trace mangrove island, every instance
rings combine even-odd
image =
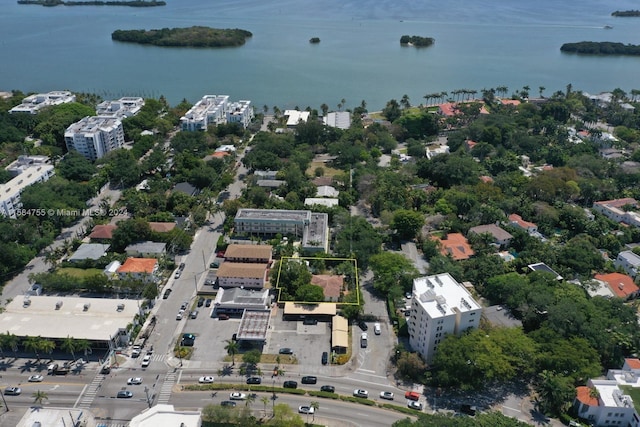
[[[612,16],[619,17],[639,17],[640,15],[640,10],[629,10],[625,11],[616,11],[611,14]]]
[[[410,45],[416,47],[427,47],[432,45],[436,41],[433,38],[416,36],[403,35],[400,40],[400,45]]]
[[[584,42],[572,43],[566,43],[561,46],[560,50],[563,52],[583,54],[598,55],[640,55],[640,45],[623,44],[618,42],[596,42],[582,41]]]
[[[244,44],[247,38],[252,37],[252,33],[248,31],[240,29],[221,29],[199,26],[194,26],[187,28],[168,28],[148,30],[117,30],[112,33],[112,39],[118,41],[166,47],[229,47],[240,46]]]

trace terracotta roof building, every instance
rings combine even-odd
[[[272,260],[272,245],[266,245],[236,244],[230,244],[225,251],[225,261],[230,262],[253,263],[269,264]]]
[[[521,216],[517,214],[511,214],[508,218],[511,225],[515,226],[524,230],[530,233],[537,231],[537,224],[523,220]]]
[[[340,275],[313,275],[311,280],[311,284],[316,285],[322,287],[324,293],[325,301],[330,302],[335,302],[339,301],[343,287],[344,281],[344,276]]]
[[[445,256],[450,255],[455,260],[463,260],[468,259],[475,254],[464,235],[460,233],[449,233],[444,240],[434,236],[431,238],[440,244],[440,253]]]
[[[176,227],[176,223],[174,222],[149,222],[149,226],[151,230],[151,231],[161,233],[168,232],[172,230]]]
[[[147,281],[156,281],[156,274],[158,270],[158,260],[151,258],[128,258],[122,266],[118,268],[117,272],[121,279],[132,278]]]
[[[95,240],[111,240],[113,236],[113,230],[117,229],[117,225],[105,224],[107,225],[95,225],[88,237]]]
[[[636,285],[631,277],[627,275],[619,273],[612,273],[608,274],[596,274],[594,279],[607,283],[615,295],[620,298],[625,299],[634,297],[638,295],[640,288]]]

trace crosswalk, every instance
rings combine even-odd
[[[160,391],[157,399],[156,404],[168,404],[170,399],[173,387],[176,381],[177,374],[174,372],[168,372],[165,376],[163,384]]]
[[[166,354],[154,354],[151,359],[152,361],[163,362],[165,359],[166,361]]]
[[[77,401],[76,407],[79,408],[89,409],[94,400],[97,393],[105,378],[106,375],[98,374],[92,381],[88,386],[78,403]]]
[[[108,423],[103,422],[99,422],[96,427],[127,427],[128,423],[106,422]]]

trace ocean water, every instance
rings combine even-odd
[[[388,100],[408,95],[413,105],[424,101],[424,94],[459,89],[479,90],[506,85],[511,93],[529,85],[531,96],[537,96],[541,85],[546,96],[571,84],[574,89],[595,93],[619,87],[627,91],[640,88],[640,57],[591,57],[563,54],[559,49],[564,42],[609,41],[640,44],[640,18],[615,18],[609,15],[616,10],[639,9],[637,1],[575,0],[444,0],[281,0],[168,0],[165,7],[145,8],[77,6],[48,8],[32,5],[23,5],[7,0],[0,5],[0,90],[44,91],[66,89],[98,93],[107,99],[126,95],[165,96],[173,105],[184,98],[193,103],[205,94],[228,94],[233,99],[251,99],[260,110],[263,105],[285,108],[328,105],[334,110],[343,98],[348,109],[365,101],[370,110],[382,108]],[[141,29],[194,26],[247,29],[254,34],[243,47],[219,49],[164,48],[112,42],[110,35],[115,29]],[[405,34],[436,38],[433,46],[422,49],[400,46],[399,39]],[[313,45],[307,40],[318,36],[322,43]]]

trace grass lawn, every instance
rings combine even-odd
[[[102,270],[94,268],[90,269],[84,269],[68,267],[66,268],[61,268],[57,270],[57,273],[62,274],[67,274],[70,276],[80,278],[85,278],[97,275],[102,273]]]
[[[306,172],[308,176],[315,176],[315,172],[316,168],[320,167],[324,169],[324,176],[333,177],[338,174],[343,172],[343,171],[329,167],[326,163],[317,161],[312,161],[309,167]]]
[[[628,386],[621,385],[619,389],[622,389],[625,394],[629,395],[633,399],[634,405],[636,412],[640,412],[640,388]]]
[[[296,357],[292,355],[263,354],[261,356],[260,363],[265,364],[272,364],[277,365],[278,363],[276,359],[279,355],[280,364],[298,364],[298,361]],[[235,357],[236,363],[242,362],[242,354],[236,354]],[[226,362],[232,362],[231,356],[227,355],[222,359]]]

